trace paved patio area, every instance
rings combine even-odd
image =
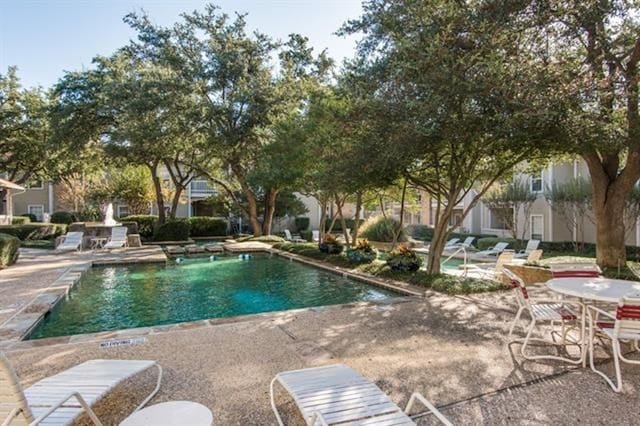
[[[200,402],[212,409],[216,425],[275,425],[269,404],[269,381],[279,371],[341,362],[351,366],[378,384],[397,403],[403,406],[413,391],[419,391],[436,404],[456,424],[634,424],[640,400],[640,368],[629,366],[624,369],[625,388],[622,394],[615,394],[601,378],[590,371],[553,362],[524,362],[517,352],[517,343],[508,348],[503,339],[513,314],[509,309],[509,292],[471,297],[453,297],[437,294],[384,305],[336,306],[262,315],[224,324],[191,328],[189,324],[145,336],[145,340],[135,345],[103,349],[96,340],[10,350],[7,354],[25,385],[83,361],[94,358],[156,359],[166,371],[161,391],[151,403],[184,399]],[[66,258],[31,260],[25,256],[17,266],[0,272],[0,303],[5,306],[5,296],[18,303],[19,295],[12,296],[10,288],[23,287],[23,297],[32,295],[45,285],[43,281],[70,266],[75,260]],[[97,413],[108,424],[117,424],[153,386],[154,373],[145,373],[119,387],[98,405]],[[277,401],[289,424],[302,424],[291,401],[283,392],[278,392]],[[418,424],[437,424],[428,414]]]

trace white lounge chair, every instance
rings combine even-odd
[[[515,258],[510,262],[513,264],[519,265],[530,264],[537,262],[541,260],[543,254],[543,250],[539,249],[538,249],[531,251],[528,255],[526,259],[522,258]]]
[[[532,239],[530,240],[529,240],[525,249],[517,253],[514,257],[517,258],[527,258],[532,251],[537,250],[540,243],[540,240]]]
[[[91,360],[39,381],[24,390],[18,380],[17,375],[4,355],[0,352],[0,419],[2,425],[69,425],[81,414],[85,411],[95,425],[103,425],[90,408],[118,384],[147,369],[155,366],[158,370],[158,378],[155,388],[136,409],[136,411],[145,406],[159,390],[162,377],[162,368],[154,361],[128,360]]]
[[[123,226],[119,226],[111,228],[111,236],[108,242],[104,245],[104,249],[111,249],[125,247],[127,246],[127,228]]]
[[[84,236],[83,232],[69,232],[63,236],[63,239],[59,245],[54,250],[58,252],[76,250],[79,251],[82,249],[83,237]]]
[[[319,230],[313,230],[312,233],[312,241],[315,242],[319,242],[320,240],[320,235]]]
[[[472,248],[472,244],[475,239],[475,237],[468,237],[462,242],[457,242],[453,244],[447,244],[445,247],[446,250],[454,249],[458,249],[463,247],[466,249]]]
[[[444,248],[442,249],[446,251],[448,250],[452,250],[458,247],[456,245],[460,242],[459,238],[452,238],[446,242]],[[430,248],[430,244],[425,247],[423,247],[413,248],[412,251],[419,254],[428,255],[429,253]]]
[[[292,236],[292,235],[289,229],[285,229],[284,231],[285,235],[285,239],[288,241],[296,243],[303,242],[307,242],[298,235]]]
[[[418,393],[413,393],[404,412],[394,402],[373,383],[346,365],[337,364],[327,366],[282,372],[276,375],[270,385],[271,404],[279,426],[284,425],[277,409],[274,398],[274,386],[277,381],[291,395],[302,414],[307,425],[314,426],[325,426],[337,424],[360,425],[416,425],[408,415],[417,400],[426,407],[445,425],[452,425],[428,400]]]
[[[481,256],[497,256],[500,254],[508,247],[509,243],[505,242],[499,242],[493,247],[486,250],[480,251],[476,253],[476,255]]]
[[[474,271],[481,275],[482,278],[487,278],[495,280],[498,280],[501,276],[504,270],[504,265],[511,263],[513,259],[514,254],[511,252],[502,252],[497,258],[495,263],[483,263],[469,264],[462,266],[468,271]]]

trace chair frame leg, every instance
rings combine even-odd
[[[527,330],[527,334],[522,344],[521,349],[521,353],[522,357],[528,360],[539,360],[543,359],[554,360],[565,362],[572,364],[578,364],[582,363],[585,355],[581,349],[581,355],[579,359],[574,359],[563,357],[551,355],[527,355],[526,348],[530,341],[541,341],[550,344],[558,346],[566,346],[563,341],[562,345],[553,341],[549,341],[544,339],[540,339],[532,338],[531,336],[536,325],[536,321],[534,317],[531,321]],[[564,335],[563,338],[564,341]]]

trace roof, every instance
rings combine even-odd
[[[14,189],[19,190],[24,190],[26,189],[10,181],[6,180],[0,178],[0,188]]]

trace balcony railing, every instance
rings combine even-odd
[[[191,189],[191,194],[213,194],[216,192],[209,182],[205,180],[195,180],[190,183]]]

